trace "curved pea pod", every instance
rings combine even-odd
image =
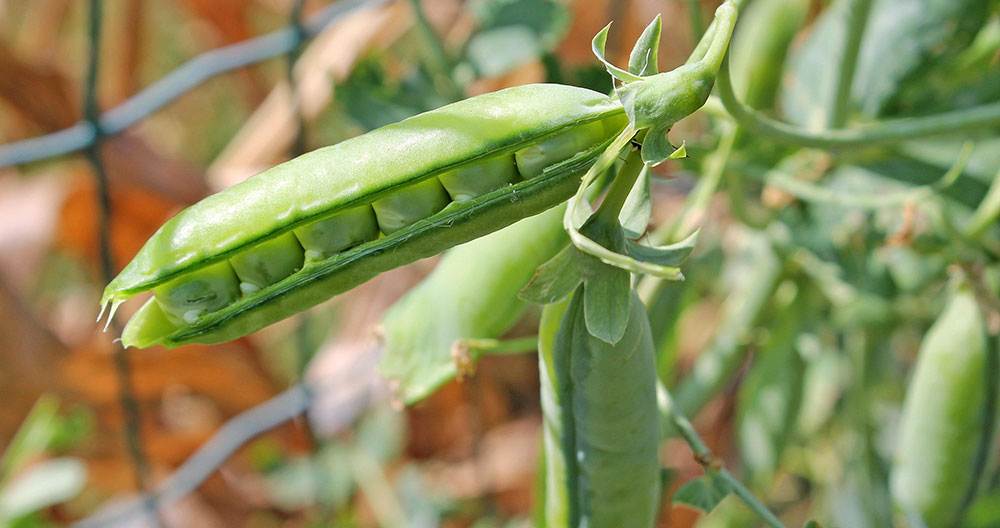
[[[921,521],[926,527],[943,528],[957,525],[976,485],[993,432],[987,409],[996,409],[988,399],[996,399],[996,392],[987,385],[994,381],[987,373],[996,369],[996,357],[990,358],[984,330],[984,320],[976,299],[968,285],[962,283],[952,293],[944,311],[928,331],[921,345],[914,373],[905,397],[890,482],[893,498],[906,514]]]
[[[417,402],[460,373],[452,354],[456,343],[462,339],[495,339],[510,328],[524,313],[528,304],[517,298],[517,293],[532,277],[537,267],[555,255],[569,241],[560,224],[564,208],[560,206],[520,221],[504,229],[454,248],[445,254],[432,273],[392,306],[382,318],[383,357],[380,363],[380,371],[385,377],[395,380],[397,396],[407,405]]]
[[[635,293],[631,294],[628,320],[625,333],[617,343],[610,344],[588,333],[584,311],[584,286],[579,286],[571,299],[561,321],[552,355],[556,373],[561,421],[563,462],[566,466],[567,492],[571,527],[584,526],[591,528],[622,527],[648,528],[654,524],[660,492],[658,445],[656,374],[653,341],[645,309]]]
[[[324,301],[387,270],[418,260],[504,227],[567,200],[579,185],[580,177],[625,123],[622,106],[601,93],[560,85],[526,85],[479,96],[434,110],[296,158],[192,205],[163,225],[105,290],[101,303],[115,305],[137,294],[185,277],[282,235],[408,190],[445,172],[499,156],[514,156],[517,151],[599,121],[607,135],[581,151],[554,158],[541,175],[459,202],[452,202],[436,213],[385,235],[322,258],[305,262],[301,269],[277,282],[246,295],[220,309],[202,312],[181,324],[167,316],[155,300],[148,301],[127,324],[122,337],[125,346],[176,346],[188,343],[216,343],[242,336]]]

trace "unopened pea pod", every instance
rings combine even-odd
[[[653,526],[660,494],[655,357],[650,327],[644,307],[635,292],[631,294],[628,320],[624,336],[614,346],[591,335],[586,328],[583,286],[579,286],[562,317],[552,352],[560,414],[561,452],[566,474],[569,527],[608,528],[627,527],[646,528]],[[553,405],[542,408],[550,413]]]
[[[987,397],[996,394],[987,385],[997,378],[987,376],[988,367],[996,368],[995,357],[990,360],[984,329],[984,320],[975,296],[968,285],[962,283],[952,294],[944,311],[932,326],[921,344],[914,373],[907,390],[899,428],[899,437],[890,479],[892,496],[906,514],[926,527],[945,528],[958,525],[984,463],[981,458],[993,435],[991,419],[987,419]]]
[[[453,248],[444,255],[433,272],[392,306],[382,319],[383,354],[379,369],[384,376],[395,381],[396,394],[406,405],[418,402],[461,372],[452,354],[459,339],[497,339],[520,319],[528,305],[517,297],[518,291],[531,280],[536,268],[554,256],[569,241],[561,222],[565,206],[560,206],[522,220],[499,231]]]
[[[546,305],[543,310],[539,326],[539,337],[538,352],[540,387],[540,398],[543,416],[542,440],[545,465],[545,501],[541,508],[546,527],[560,528],[569,526],[570,518],[568,489],[567,461],[562,452],[563,424],[562,408],[560,404],[559,391],[554,352],[560,323],[569,305],[570,299],[558,303]]]
[[[626,122],[620,104],[597,92],[560,85],[528,85],[486,94],[437,109],[286,162],[187,208],[160,228],[106,290],[101,303],[115,305],[132,296],[167,283],[179,286],[198,278],[199,271],[294,230],[382,200],[446,172],[500,156],[514,157],[516,152],[559,136],[585,134],[599,125],[602,135],[589,135],[593,143],[574,153],[561,152],[544,162],[548,166],[541,174],[464,201],[451,203],[440,210],[382,237],[321,258],[325,252],[307,247],[310,256],[299,270],[275,283],[245,295],[221,308],[194,312],[181,323],[172,308],[151,300],[127,323],[122,342],[127,346],[176,346],[187,343],[215,343],[239,337],[312,306],[361,283],[386,270],[420,259],[493,231],[566,200],[579,184],[579,177]]]

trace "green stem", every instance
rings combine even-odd
[[[734,129],[730,128],[723,133],[718,146],[711,158],[706,163],[707,169],[694,188],[686,197],[679,215],[671,222],[663,225],[654,230],[650,235],[650,242],[654,245],[660,245],[672,243],[680,240],[690,234],[696,225],[701,222],[707,211],[710,200],[718,188],[731,154],[735,135]]]
[[[1000,125],[1000,101],[971,108],[951,111],[929,116],[888,120],[867,126],[849,129],[839,129],[813,132],[761,115],[738,99],[733,90],[727,54],[719,73],[716,84],[720,98],[726,108],[739,125],[752,132],[779,142],[801,146],[825,149],[854,148],[930,136],[941,135],[978,128]]]
[[[687,417],[682,414],[675,406],[669,393],[663,385],[658,383],[658,398],[661,402],[661,410],[665,409],[671,423],[695,454],[698,462],[708,474],[722,479],[729,485],[733,493],[745,503],[764,523],[773,528],[787,528],[773,512],[736,478],[731,475],[700,437]]]
[[[686,64],[697,62],[705,56],[713,40],[718,23],[717,19],[713,19],[698,41],[696,46],[687,60]],[[736,7],[737,11],[741,10],[747,0],[730,0],[729,3]]]
[[[988,228],[995,224],[1000,215],[1000,170],[994,177],[988,191],[974,213],[967,226],[966,231],[966,236],[973,240],[977,240],[981,238]]]
[[[870,10],[871,0],[850,0],[847,4],[847,31],[840,66],[833,107],[829,121],[829,128],[841,128],[847,122],[848,106],[860,47]]]
[[[700,39],[703,33],[703,23],[700,4],[699,0],[687,0],[688,7],[690,28],[696,48],[700,43]]]
[[[598,219],[605,222],[617,223],[619,215],[644,166],[638,149],[632,149],[627,155],[625,162],[619,171],[596,214]]]
[[[504,340],[496,339],[484,339],[470,338],[457,340],[455,345],[464,348],[472,353],[477,358],[487,355],[514,355],[528,353],[536,351],[538,347],[538,335],[527,337]]]
[[[436,81],[444,95],[453,100],[461,99],[461,92],[449,73],[450,63],[447,53],[442,42],[438,37],[427,18],[419,0],[410,0],[415,17],[417,26],[423,38],[429,47],[431,54],[430,66]]]

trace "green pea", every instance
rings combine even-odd
[[[438,178],[452,199],[456,201],[465,201],[515,183],[520,179],[516,169],[513,155],[504,155],[473,163],[441,174]]]
[[[977,484],[977,478],[983,462],[977,459],[984,445],[989,445],[993,431],[985,431],[987,386],[988,378],[985,372],[989,363],[983,316],[975,296],[967,284],[962,284],[953,292],[946,308],[927,333],[921,345],[914,374],[907,390],[899,427],[899,438],[890,480],[892,496],[908,515],[920,518],[926,527],[944,528],[957,525],[967,504],[967,500]]]
[[[304,259],[303,248],[292,233],[286,233],[240,253],[230,259],[230,263],[240,281],[240,288],[243,293],[248,295],[277,282],[289,276],[302,267]]]
[[[344,250],[378,238],[379,231],[374,212],[369,204],[352,208],[328,218],[317,221],[295,229],[294,233],[305,250],[305,258],[306,262],[318,261]]]
[[[213,312],[233,302],[240,297],[239,281],[230,264],[224,261],[203,268],[153,288],[153,296],[171,322],[179,326],[194,324],[206,313]]]
[[[562,132],[540,142],[515,152],[515,159],[518,170],[525,179],[537,178],[546,167],[567,159],[593,145],[607,135],[603,123],[594,122]]]
[[[426,219],[443,209],[449,202],[449,197],[441,183],[435,178],[431,178],[401,189],[372,203],[380,230],[387,235],[408,227],[420,220]]]

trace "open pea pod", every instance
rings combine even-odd
[[[123,345],[141,347],[223,342],[245,335],[315,305],[368,280],[382,272],[424,258],[499,229],[567,200],[580,185],[580,177],[627,122],[621,105],[603,94],[576,87],[540,84],[515,87],[453,103],[283,163],[189,207],[163,225],[105,290],[101,304],[115,306],[138,293],[153,290],[153,297],[129,320],[122,335]]]

